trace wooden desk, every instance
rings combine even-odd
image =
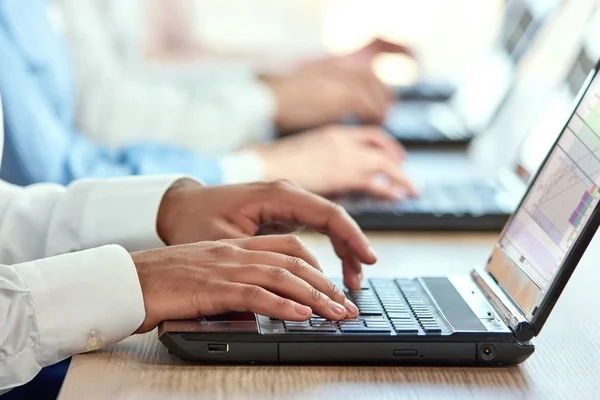
[[[600,398],[600,325],[595,309],[600,303],[600,274],[597,260],[600,255],[600,239],[594,241],[568,286],[539,338],[535,340],[537,351],[522,366],[506,368],[365,367],[207,366],[186,364],[168,353],[158,341],[155,333],[135,337],[98,352],[74,357],[59,399],[212,399],[365,399],[479,399],[488,397],[495,399],[531,398],[542,399],[583,399]],[[484,263],[495,235],[424,235],[382,234],[372,236],[373,245],[380,258],[380,265],[367,269],[367,275],[403,275],[410,269],[412,273],[427,274],[466,271],[474,265]],[[326,241],[317,236],[305,236],[305,241],[321,259],[328,273],[339,275],[335,258]]]

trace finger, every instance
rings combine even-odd
[[[362,278],[362,264],[355,256],[348,252],[347,247],[338,239],[332,239],[331,241],[337,256],[342,260],[342,269],[345,286],[352,290],[356,290],[360,289]]]
[[[264,204],[258,205],[258,210],[253,210],[253,215],[247,215],[258,219],[257,224],[274,221],[290,222],[305,225],[334,238],[341,240],[351,253],[357,257],[361,262],[372,264],[376,262],[376,257],[370,248],[367,238],[356,223],[342,207],[330,201],[290,184],[283,182],[265,183],[264,198]],[[270,204],[269,208],[263,205]]]
[[[384,117],[389,106],[389,100],[383,96],[376,82],[372,79],[374,76],[371,70],[348,72],[348,78],[353,86],[348,92],[353,96],[357,110],[363,122],[380,124]]]
[[[304,245],[298,237],[291,235],[282,235],[278,236],[266,236],[249,238],[244,240],[236,241],[240,247],[252,251],[244,257],[252,257],[251,262],[258,264],[279,265],[282,261],[284,256],[301,259],[310,266],[319,271],[323,271],[317,259]]]
[[[268,265],[247,265],[236,271],[237,276],[237,282],[261,287],[271,292],[309,307],[317,314],[331,320],[338,320],[346,318],[350,312],[352,319],[358,315],[358,308],[348,301],[342,291],[330,282],[320,273],[308,266],[302,267],[300,272],[295,273],[284,267]],[[312,280],[321,279],[316,284],[312,284],[300,276],[305,274],[315,275],[306,279]],[[332,294],[337,300],[332,299]],[[320,288],[325,286],[325,290]]]
[[[380,156],[374,172],[384,174],[389,178],[389,185],[395,187],[400,190],[405,190],[407,195],[412,196],[418,196],[418,189],[406,174],[403,172],[398,163],[392,162]]]
[[[371,96],[370,96],[375,103],[377,112],[374,116],[376,119],[372,122],[379,124],[383,122],[390,108],[392,100],[392,96],[386,87],[373,72],[372,70],[367,70],[363,78]]]
[[[369,55],[374,56],[381,53],[402,54],[408,55],[414,57],[414,53],[413,49],[407,46],[401,44],[395,43],[382,39],[376,38],[367,45],[358,51]]]
[[[395,139],[378,127],[361,127],[363,128],[357,131],[357,135],[363,143],[370,145],[382,151],[392,159],[397,161],[401,161],[405,158],[406,154],[404,147]]]
[[[382,177],[385,179],[378,179],[381,177],[375,177],[372,175],[367,175],[364,179],[361,186],[357,189],[362,192],[384,200],[395,201],[403,200],[407,197],[407,193],[404,188],[391,185],[386,177]]]
[[[244,255],[244,263],[256,265],[271,265],[283,268],[306,282],[329,298],[347,308],[348,313],[354,316],[358,311],[354,305],[346,299],[344,293],[322,274],[322,269],[316,259],[296,236],[287,236],[255,238],[238,241],[240,247],[251,251]],[[283,284],[280,280],[271,283],[279,285]],[[257,281],[250,282],[243,282],[257,284]],[[239,279],[236,275],[232,278]],[[348,256],[353,256],[347,252]],[[306,304],[312,307],[312,304]]]
[[[211,301],[217,309],[242,312],[247,311],[283,320],[298,321],[304,321],[309,319],[312,314],[312,309],[307,306],[290,299],[279,296],[259,286],[239,283],[229,283],[221,287],[216,285],[211,294]]]
[[[258,236],[273,235],[281,235],[290,234],[296,231],[302,227],[291,224],[275,223],[270,223],[272,224],[267,224],[261,227],[260,228],[256,235]]]
[[[367,172],[360,183],[363,190],[367,188],[373,188],[372,183],[377,179],[380,174],[389,180],[389,186],[395,187],[398,190],[404,190],[408,196],[418,196],[418,190],[414,184],[401,169],[399,164],[382,156],[380,151],[373,150],[369,153],[364,155],[362,162]]]
[[[344,285],[349,289],[353,291],[357,291],[361,289],[363,276],[362,267],[359,261],[354,258],[349,258],[344,261],[342,268],[344,280]]]
[[[381,106],[378,102],[377,96],[372,93],[368,83],[366,83],[361,73],[347,73],[347,77],[345,81],[348,105],[348,111],[356,118],[365,123],[373,123],[378,121],[382,113]]]

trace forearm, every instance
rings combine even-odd
[[[167,189],[182,176],[173,176],[80,180],[65,188],[59,185],[45,184],[33,185],[26,188],[0,183],[0,211],[3,215],[0,219],[0,262],[6,264],[19,263],[54,255],[85,249],[112,243],[117,243],[132,251],[162,246],[163,242],[156,233],[156,218],[162,198]]]
[[[247,144],[270,139],[273,135],[274,101],[269,88],[254,78],[240,80],[221,78],[208,82],[203,80],[188,84],[161,82],[139,79],[122,74],[103,75],[100,70],[97,74],[89,75],[84,82],[80,82],[78,116],[78,122],[83,131],[98,141],[116,147],[142,141],[151,141],[185,147],[201,154],[221,154],[236,150]]]
[[[108,1],[106,11],[91,0],[61,0],[60,5],[67,27],[66,36],[71,46],[78,91],[78,122],[83,131],[98,141],[116,147],[136,142],[151,140],[160,143],[168,143],[189,148],[201,154],[221,154],[235,150],[244,144],[269,137],[274,113],[274,102],[269,88],[257,79],[256,73],[246,66],[235,66],[218,63],[194,67],[194,72],[183,73],[177,68],[177,74],[148,68],[139,55],[141,49],[132,28],[124,27],[124,20],[142,29],[143,12],[130,4],[123,9],[122,2]]]

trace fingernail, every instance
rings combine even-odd
[[[370,245],[369,244],[368,249],[369,254],[372,258],[376,259],[378,257],[375,254],[375,252],[372,246]]]
[[[358,315],[359,311],[359,310],[355,304],[350,301],[351,300],[346,299],[345,302],[345,306],[349,313],[353,315]]]
[[[296,312],[300,315],[308,319],[312,314],[312,310],[310,307],[299,304],[296,304],[295,307]]]
[[[331,309],[335,314],[340,315],[344,314],[346,311],[345,307],[331,300],[329,300],[329,305]]]

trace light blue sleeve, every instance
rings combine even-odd
[[[9,39],[5,31],[0,23],[0,90],[3,100],[5,137],[4,156],[1,172],[2,178],[17,184],[28,184],[38,182],[51,182],[66,184],[75,179],[86,177],[110,177],[115,176],[180,173],[192,176],[203,181],[207,184],[217,184],[221,182],[221,168],[217,158],[202,157],[186,149],[155,143],[135,144],[116,150],[91,141],[69,124],[62,121],[55,106],[48,103],[34,75],[36,71],[22,59],[19,51]]]

